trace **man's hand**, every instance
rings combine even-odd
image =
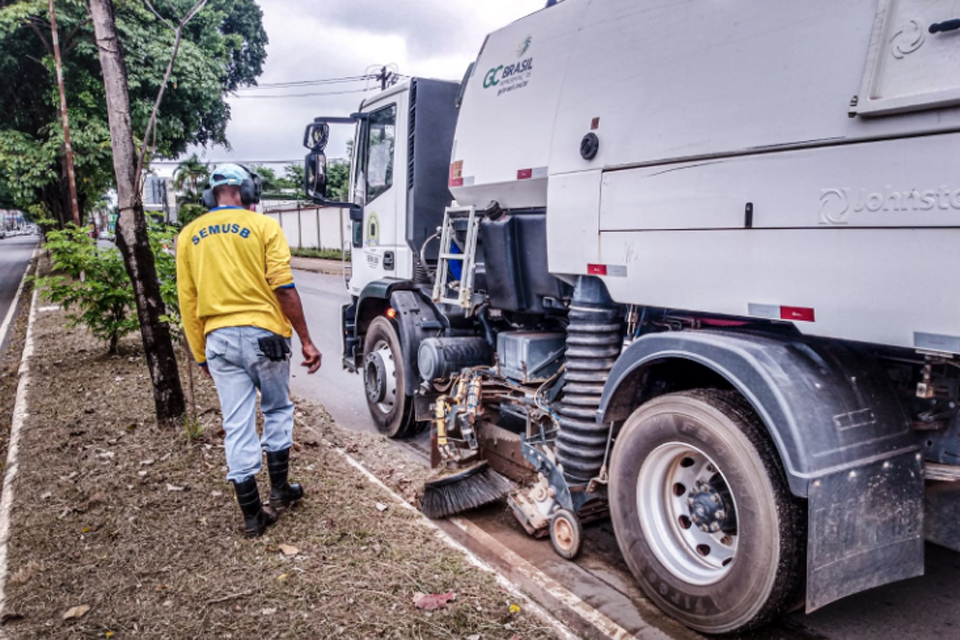
[[[203,375],[209,379],[212,379],[212,375],[210,371],[208,366],[200,365],[198,365]]]
[[[313,374],[321,367],[322,355],[312,342],[304,343],[302,347],[302,352],[305,359],[302,363],[302,366],[308,367],[308,374]]]

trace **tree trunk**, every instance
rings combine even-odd
[[[158,423],[169,423],[180,418],[185,413],[185,402],[169,327],[159,319],[164,310],[153,253],[150,247],[141,196],[138,191],[137,158],[131,121],[126,70],[116,28],[112,0],[91,0],[89,4],[101,63],[106,97],[119,204],[116,239],[134,289],[142,341],[152,381]]]

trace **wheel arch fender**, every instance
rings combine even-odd
[[[405,395],[412,396],[419,385],[420,379],[418,360],[419,347],[423,339],[436,335],[443,327],[442,316],[427,297],[418,290],[394,290],[390,297],[390,305],[396,312],[394,323],[399,335],[403,362],[405,369]]]
[[[371,282],[364,287],[356,301],[355,330],[356,336],[362,338],[374,318],[384,314],[389,306],[392,293],[397,290],[412,288],[412,282],[404,280],[385,279]]]
[[[675,371],[700,370],[710,386],[730,385],[750,403],[766,427],[778,451],[792,494],[807,498],[810,485],[818,477],[867,464],[869,460],[914,448],[908,418],[881,365],[866,349],[852,344],[794,336],[764,335],[714,331],[652,333],[635,340],[618,359],[604,387],[596,418],[602,423],[624,420],[643,402],[671,390],[669,380],[662,380],[663,363],[678,363]]]

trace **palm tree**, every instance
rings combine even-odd
[[[200,160],[195,152],[179,163],[173,175],[173,186],[182,196],[182,201],[195,203],[199,201],[204,184],[210,176],[210,170],[208,165]]]

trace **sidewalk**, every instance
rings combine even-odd
[[[153,421],[149,379],[136,337],[122,342],[120,356],[108,357],[105,347],[81,329],[65,330],[63,312],[39,300],[33,330],[34,346],[19,453],[19,472],[13,497],[2,633],[9,638],[359,638],[452,638],[522,640],[566,636],[539,608],[495,575],[476,567],[476,560],[454,549],[425,519],[355,467],[348,456],[351,451],[379,457],[412,488],[420,484],[413,464],[395,460],[390,446],[380,438],[341,432],[321,408],[299,406],[293,478],[305,484],[309,497],[259,540],[247,541],[239,535],[239,513],[230,487],[224,480],[223,447],[214,388],[203,378],[197,383],[198,411],[203,431],[160,430]],[[423,594],[452,594],[454,599],[431,612],[414,605]]]
[[[344,269],[343,264],[340,260],[294,257],[291,258],[291,265],[292,269],[332,275],[342,276]]]

